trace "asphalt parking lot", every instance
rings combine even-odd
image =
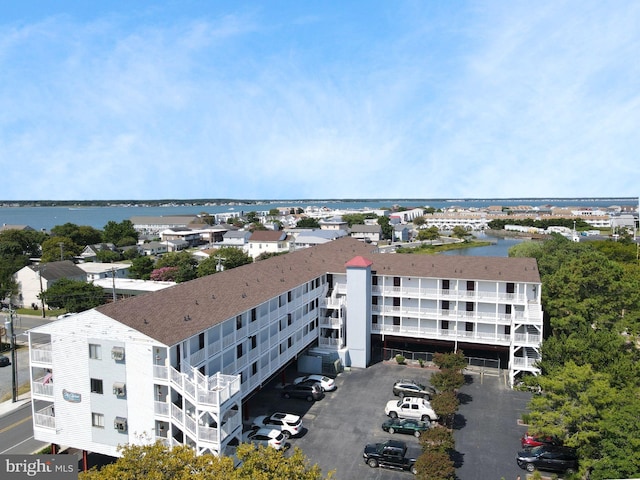
[[[368,467],[362,457],[364,445],[392,438],[405,441],[411,451],[420,454],[419,440],[409,435],[391,435],[381,430],[381,425],[388,417],[383,413],[386,401],[398,398],[392,394],[392,385],[399,377],[427,381],[434,370],[391,363],[379,362],[366,369],[356,369],[342,373],[336,378],[337,390],[326,393],[323,399],[311,403],[297,399],[282,399],[280,393],[282,377],[275,379],[247,402],[248,425],[255,416],[280,411],[301,415],[305,429],[300,437],[289,439],[291,447],[300,447],[312,464],[319,464],[324,474],[335,469],[334,478],[338,480],[413,478],[410,473]],[[526,478],[525,472],[516,465],[515,456],[519,448],[519,438],[527,429],[516,422],[525,409],[531,394],[524,392],[514,392],[507,388],[500,377],[468,373],[468,382],[460,391],[461,404],[455,423],[456,450],[455,455],[458,480],[515,480],[519,476]],[[292,381],[299,373],[291,369],[285,372],[286,382]]]

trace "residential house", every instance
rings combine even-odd
[[[19,292],[17,300],[17,305],[22,308],[27,308],[31,307],[41,309],[49,307],[41,302],[39,295],[46,290],[52,285],[59,280],[64,278],[79,281],[86,281],[86,272],[72,262],[68,260],[54,262],[44,263],[33,265],[29,265],[24,267],[14,274],[14,278],[18,286]]]
[[[131,266],[129,263],[105,263],[90,262],[86,263],[81,263],[76,266],[86,273],[86,281],[93,282],[96,280],[108,278],[127,278],[129,274],[129,270]]]
[[[330,218],[324,219],[319,219],[318,222],[322,230],[341,230],[348,231],[348,223],[342,219],[343,218],[339,216],[335,216]]]
[[[98,253],[102,251],[106,251],[117,252],[116,246],[112,243],[98,243],[100,244],[88,245],[86,246],[78,257],[78,260],[82,262],[96,262]]]
[[[405,224],[398,224],[393,226],[393,240],[397,242],[407,242],[411,239],[411,235],[413,230]]]
[[[257,230],[250,235],[246,248],[246,252],[254,259],[263,253],[282,253],[287,252],[291,249],[292,238],[285,231]]]
[[[367,225],[357,224],[351,226],[350,232],[350,236],[352,237],[368,243],[376,243],[380,241],[382,237],[382,228],[379,224],[371,225]]]
[[[252,232],[245,230],[231,230],[226,232],[223,236],[223,241],[216,244],[218,246],[231,246],[241,248],[245,248],[248,243],[251,236]]]
[[[147,242],[140,245],[139,249],[142,255],[153,256],[158,256],[168,252],[168,246],[166,242],[150,241],[152,242]]]
[[[344,237],[348,235],[345,230],[330,230],[314,229],[312,230],[307,230],[295,232],[293,235],[293,249],[307,248],[319,245]]]

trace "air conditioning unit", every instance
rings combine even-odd
[[[121,382],[117,382],[113,384],[113,394],[117,396],[118,397],[125,397],[126,395],[126,385]]]
[[[117,360],[115,361],[120,361],[124,360],[125,356],[125,351],[124,347],[113,347],[111,353],[112,359]]]
[[[116,417],[114,421],[114,428],[120,432],[126,432],[127,430],[127,419],[123,417]]]

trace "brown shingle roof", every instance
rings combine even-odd
[[[540,282],[535,259],[520,258],[385,254],[374,254],[375,247],[351,238],[342,238],[314,247],[300,250],[190,281],[159,291],[100,306],[98,311],[151,337],[166,345],[172,345],[252,308],[323,274],[345,272],[345,264],[358,255],[373,262],[372,268],[378,275],[419,276],[424,277],[478,279],[502,279],[506,281]]]
[[[284,231],[264,230],[257,230],[252,233],[249,239],[250,242],[275,242],[284,240],[286,238],[286,234]]]

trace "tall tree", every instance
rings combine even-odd
[[[103,233],[103,240],[108,243],[112,243],[118,246],[124,246],[133,245],[137,242],[139,235],[135,229],[133,223],[129,220],[124,220],[119,223],[114,221],[110,221],[105,225]]]
[[[79,312],[90,309],[105,303],[105,294],[102,288],[89,283],[64,278],[55,282],[45,291],[41,294],[49,306],[55,308],[63,308],[70,312]]]
[[[173,280],[179,283],[188,281],[196,278],[198,262],[188,251],[183,251],[179,252],[172,252],[165,254],[157,260],[155,267],[157,269],[161,269],[164,267],[173,267],[176,269],[172,275],[173,276]]]
[[[44,263],[65,260],[70,260],[81,253],[83,247],[76,244],[68,237],[51,237],[42,242],[42,250],[41,261]]]

